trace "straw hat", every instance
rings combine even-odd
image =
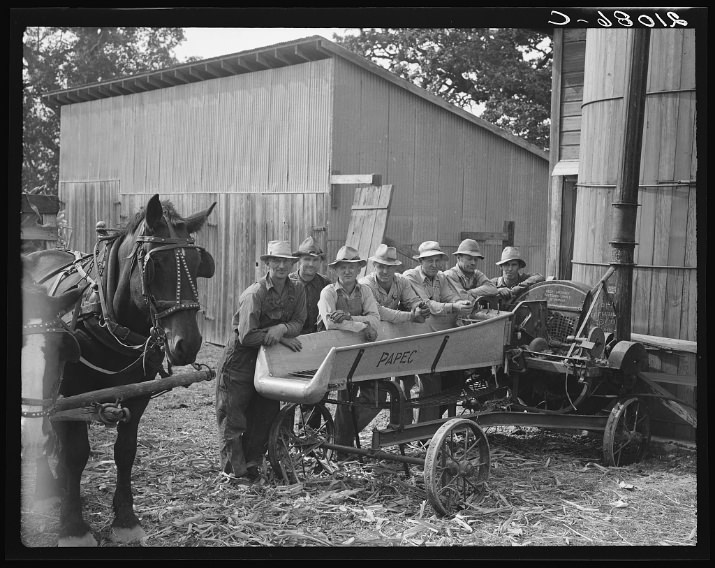
[[[521,268],[524,268],[526,266],[526,262],[522,258],[517,247],[509,247],[505,247],[502,253],[500,261],[496,262],[497,265],[501,265],[511,261],[515,260],[519,262]]]
[[[444,256],[448,256],[442,251],[441,251],[439,243],[435,241],[426,241],[419,245],[418,250],[419,254],[413,257],[413,259],[418,260],[422,258],[439,255]]]
[[[285,258],[293,260],[298,260],[298,257],[292,255],[291,250],[291,244],[287,241],[269,241],[266,254],[260,256],[260,260],[264,261],[270,258]]]
[[[339,250],[334,261],[328,264],[328,266],[333,267],[340,263],[358,263],[362,267],[367,264],[367,260],[360,259],[358,251],[352,247],[348,246],[342,246]]]
[[[403,263],[397,259],[396,247],[389,247],[385,244],[380,244],[376,250],[373,256],[369,257],[368,260],[385,265],[398,266]]]
[[[456,252],[452,253],[454,255],[458,255],[463,254],[484,259],[484,257],[480,250],[478,243],[472,239],[464,239],[460,244]]]
[[[322,258],[326,257],[321,249],[316,245],[314,240],[312,236],[309,236],[301,243],[297,251],[294,252],[293,255],[298,257],[305,256],[312,256]]]

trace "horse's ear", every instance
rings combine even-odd
[[[203,211],[192,215],[186,218],[185,220],[187,231],[191,234],[201,229],[206,221],[208,216],[212,211],[216,205],[215,201],[210,207]]]
[[[154,229],[163,216],[163,211],[158,194],[155,194],[148,202],[146,208],[145,221],[148,227]]]

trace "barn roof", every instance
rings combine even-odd
[[[143,92],[206,80],[225,77],[336,57],[340,57],[381,77],[389,82],[437,105],[547,160],[549,154],[536,146],[436,96],[364,58],[321,36],[316,35],[300,39],[170,67],[113,80],[80,86],[51,92],[43,96],[46,103],[54,105],[66,105]]]

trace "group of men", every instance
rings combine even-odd
[[[232,329],[219,362],[216,389],[216,409],[222,470],[235,484],[249,485],[259,480],[271,424],[280,410],[280,403],[261,396],[255,389],[253,380],[259,347],[281,343],[295,351],[301,350],[300,335],[326,330],[338,329],[360,334],[365,341],[376,341],[378,321],[427,323],[432,331],[451,328],[470,315],[481,297],[509,303],[534,283],[545,280],[541,274],[522,273],[526,264],[515,247],[506,247],[498,263],[503,273],[492,280],[476,268],[478,259],[484,259],[477,242],[471,239],[463,240],[455,253],[456,265],[443,271],[448,256],[436,241],[422,242],[414,259],[420,264],[399,274],[396,248],[383,244],[366,260],[351,246],[343,246],[328,265],[334,272],[334,281],[317,272],[326,255],[309,236],[295,252],[287,241],[270,241],[266,254],[260,257],[269,268],[265,276],[242,292],[232,322]],[[349,404],[338,404],[335,417],[336,443],[349,446],[357,442],[357,435],[376,417],[388,393],[377,380],[360,382],[338,392],[338,400]],[[419,375],[421,397],[462,387],[466,378],[464,370]],[[434,405],[420,408],[418,422],[441,418],[447,408]],[[415,376],[397,377],[407,398],[415,384]],[[373,265],[373,272],[359,279],[358,275],[369,259]],[[413,417],[410,411],[402,420],[411,424]],[[297,271],[290,271],[297,261]]]

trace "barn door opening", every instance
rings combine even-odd
[[[572,263],[574,242],[575,220],[576,202],[577,198],[576,185],[577,176],[563,177],[561,213],[561,221],[559,271],[558,278],[566,280],[572,279]]]

